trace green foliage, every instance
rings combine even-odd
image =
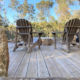
[[[18,13],[14,16],[16,16],[17,14],[18,18],[26,18],[28,20],[34,22],[32,23],[33,27],[33,30],[36,31],[42,31],[46,33],[44,36],[47,36],[49,32],[56,31],[63,31],[65,22],[72,18],[80,18],[80,10],[77,10],[71,11],[70,6],[74,6],[72,7],[76,6],[74,2],[79,0],[55,0],[55,3],[53,2],[54,0],[39,0],[41,1],[36,4],[36,8],[35,8],[33,4],[28,4],[28,0],[23,0],[22,4],[21,2],[20,4],[19,0],[10,0],[10,4],[9,4],[8,8],[12,8],[11,9],[16,11]],[[3,28],[7,29],[8,38],[11,39],[9,38],[14,38],[15,30],[16,29],[14,25],[10,25],[8,24]],[[4,5],[0,5],[0,10],[1,10],[0,12],[5,14],[2,15],[5,15],[4,17],[0,16],[1,27],[3,27],[2,24],[3,22],[5,25],[5,21],[7,23],[8,20],[6,16],[7,9],[3,7],[5,6]],[[58,18],[58,20],[55,20],[54,16],[51,16],[50,14],[51,8],[53,11],[54,6],[53,6],[56,2],[57,5],[55,7],[55,11]],[[36,10],[37,10],[37,8],[39,13],[38,14]],[[3,1],[5,0],[0,0],[0,2]],[[4,21],[4,22],[2,21],[3,19]],[[51,36],[51,35],[52,34],[48,35]],[[35,22],[34,20],[35,18]],[[1,15],[3,14],[0,14]]]
[[[39,14],[38,15],[40,20],[43,21],[48,21],[48,20],[50,13],[50,7],[51,9],[53,5],[53,1],[48,0],[44,1],[46,0],[41,0],[40,2],[36,4],[37,9],[39,10]]]
[[[56,12],[59,16],[59,21],[63,22],[64,23],[67,19],[68,21],[71,15],[69,11],[69,6],[67,2],[69,1],[65,0],[56,0],[56,1],[58,5],[59,6],[56,6],[55,10]]]
[[[32,23],[33,29],[33,31],[41,31],[45,33],[44,37],[45,36],[52,36],[51,33],[51,32],[56,31],[63,31],[63,27],[64,29],[63,25],[65,24],[59,23],[56,21],[53,22],[36,22]],[[51,34],[48,34],[49,33]]]
[[[37,3],[37,8],[41,10],[43,9],[43,10],[48,8],[52,8],[53,4],[53,2],[48,0],[46,1],[42,0],[41,2]]]
[[[29,10],[28,11],[29,6],[28,5],[27,0],[24,0],[23,7],[23,16],[26,16],[26,12],[27,14]]]
[[[10,0],[10,4],[9,7],[13,9],[16,9],[18,7],[19,3],[19,1],[17,0]]]
[[[29,13],[28,16],[29,14],[28,18],[30,21],[34,21],[35,16],[35,12],[34,5],[33,4],[29,4],[28,13]]]

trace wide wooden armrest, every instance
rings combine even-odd
[[[52,32],[53,35],[65,33],[63,32]]]
[[[52,32],[53,35],[58,34],[68,33],[66,32],[62,31],[64,32]],[[76,33],[74,31],[74,33],[73,34],[72,32],[68,34],[72,35]]]
[[[32,32],[30,33],[37,34],[44,34],[44,32]]]
[[[20,35],[29,35],[31,33],[17,33]]]
[[[30,26],[17,26],[16,29],[28,28],[32,27]]]
[[[22,33],[24,32],[18,32],[18,34],[44,34],[44,32],[28,32]]]
[[[44,32],[30,32],[22,33],[24,32],[20,32],[16,34],[21,35],[26,35],[33,34],[37,34],[41,37],[43,33],[44,35]]]

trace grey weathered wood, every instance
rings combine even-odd
[[[13,76],[22,78],[24,77],[27,78],[29,77],[30,78],[39,78],[54,77],[59,78],[57,77],[68,78],[79,78],[80,76],[80,53],[79,49],[76,49],[75,47],[75,51],[71,52],[72,53],[67,54],[67,52],[65,52],[58,48],[58,49],[53,48],[53,46],[41,46],[41,50],[38,50],[37,48],[32,51],[31,53],[27,53],[25,49],[23,48],[21,49],[20,47],[16,52],[12,52],[10,51],[11,52],[10,55],[10,59],[9,74],[8,76],[11,77],[15,77]],[[60,46],[59,43],[58,46]],[[10,47],[9,50],[11,47],[10,45]],[[24,80],[26,79],[22,79]]]
[[[22,61],[17,70],[15,74],[16,77],[26,77],[26,74],[27,72],[30,59],[30,54],[28,54],[25,52],[26,53]]]
[[[9,68],[9,72],[8,70],[9,76],[14,76],[16,71],[18,68],[25,54],[25,52],[21,51],[17,53],[13,53],[16,54],[20,55],[16,57],[13,61],[13,62]]]
[[[46,52],[46,50],[42,52],[44,53],[42,53],[45,59],[45,61],[47,65],[50,75],[50,77],[54,76],[52,77],[56,77],[60,76],[59,72],[55,64],[54,65],[54,61],[52,59],[52,55],[50,55],[47,51],[48,51],[48,50],[47,46],[45,49],[47,49],[47,50]]]
[[[38,63],[37,61],[38,65],[38,77],[42,78],[45,77],[49,77],[49,74],[46,66],[43,58],[42,53],[43,52],[39,51],[37,53],[37,59]]]
[[[36,53],[34,52],[32,52],[30,59],[29,65],[28,68],[26,77],[37,77],[37,62]]]

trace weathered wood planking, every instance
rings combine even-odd
[[[59,63],[63,63],[61,64],[65,66],[64,67],[68,70],[66,71],[69,71],[73,77],[79,77],[80,75],[79,68],[78,70],[76,66],[73,61],[72,63],[71,60],[66,56],[64,57],[63,57],[59,59]],[[61,54],[63,54],[62,50],[61,52],[60,50]]]
[[[15,74],[16,77],[25,77],[27,72],[28,67],[30,59],[30,55],[32,55],[25,52],[26,53],[22,61],[17,70]]]
[[[51,57],[53,63],[52,65],[54,64],[54,66],[56,66],[57,69],[54,70],[58,70],[60,72],[58,73],[59,74],[58,77],[62,76],[62,77],[70,77],[70,74],[61,65],[58,64],[57,61],[56,57],[59,57],[60,54],[58,55],[56,54],[57,52],[54,50],[54,53],[53,50],[51,50],[48,48],[47,50],[49,50],[49,53],[46,55],[46,57]],[[59,52],[58,53],[59,53]],[[55,56],[54,55],[55,55]],[[56,56],[57,55],[57,56]],[[56,72],[56,71],[55,72]],[[57,75],[57,74],[56,75]]]
[[[69,64],[71,66],[71,69],[73,69],[72,73],[74,73],[73,75],[74,75],[74,77],[80,77],[80,67],[79,66],[80,66],[80,64],[74,61],[74,59],[76,58],[78,62],[80,58],[80,55],[79,58],[76,55],[72,54],[72,56],[68,56],[67,54],[65,59],[67,60],[67,62],[71,63]],[[63,53],[63,52],[62,52]],[[77,53],[76,54],[77,54]],[[75,57],[74,57],[75,56]],[[68,63],[67,64],[68,64]],[[74,69],[73,68],[74,68]]]
[[[57,53],[60,53],[57,51],[53,52],[53,50],[49,50],[51,51],[50,54],[56,55],[57,54],[57,56],[56,57],[52,57],[52,58],[54,62],[54,63],[59,71],[60,76],[58,77],[62,77],[61,76],[65,78],[71,77],[70,73],[68,72],[66,71],[68,70],[66,70],[62,67],[63,66],[58,63],[59,59],[57,59],[63,55],[59,55],[61,54],[58,55]],[[63,57],[64,57],[65,56],[63,56]]]
[[[38,66],[38,77],[42,78],[43,77],[49,77],[49,75],[46,65],[44,61],[44,59],[42,55],[42,51],[41,50],[37,52],[37,56]]]
[[[37,59],[36,52],[33,51],[31,54],[30,60],[28,68],[26,77],[37,77]]]
[[[59,72],[55,64],[54,63],[54,62],[51,57],[53,56],[49,54],[51,52],[49,51],[48,53],[48,49],[49,48],[45,47],[46,50],[42,53],[45,59],[46,64],[48,68],[50,75],[50,77],[56,77],[60,76]]]
[[[11,64],[12,66],[17,57],[19,57],[19,54],[18,53],[19,53],[23,54],[20,52],[20,50],[17,54],[17,51],[16,53],[12,53],[12,54],[9,58],[10,63],[9,64],[9,69],[11,66]]]
[[[13,54],[17,54],[18,56],[14,59],[12,63],[9,67],[8,75],[10,76],[14,76],[16,71],[18,68],[21,62],[22,61],[25,54],[25,52],[21,51],[18,52]],[[14,56],[11,57],[11,58],[12,59]]]
[[[79,78],[80,76],[80,51],[74,52],[69,53],[65,52],[58,47],[58,49],[54,49],[54,46],[43,46],[42,45],[41,50],[33,51],[30,53],[26,53],[28,52],[24,49],[20,49],[20,48],[13,53],[12,51],[11,53],[11,50],[9,50],[11,54],[10,53],[10,58],[9,73],[9,77],[14,77],[15,75],[16,79],[18,77],[22,78],[21,77],[35,78],[39,78],[54,77],[71,78]],[[55,80],[61,80],[59,79],[52,79]],[[27,79],[23,79],[21,80],[25,80]],[[69,80],[73,80],[75,79],[71,79]],[[11,46],[9,47],[12,49]],[[31,79],[34,80],[36,79]],[[12,80],[14,80],[13,78]]]
[[[0,78],[0,80],[80,80],[79,78]]]

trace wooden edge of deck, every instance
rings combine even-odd
[[[80,80],[80,78],[60,78],[56,77],[50,78],[52,77],[44,78],[30,78],[18,77],[0,77],[0,80]]]

